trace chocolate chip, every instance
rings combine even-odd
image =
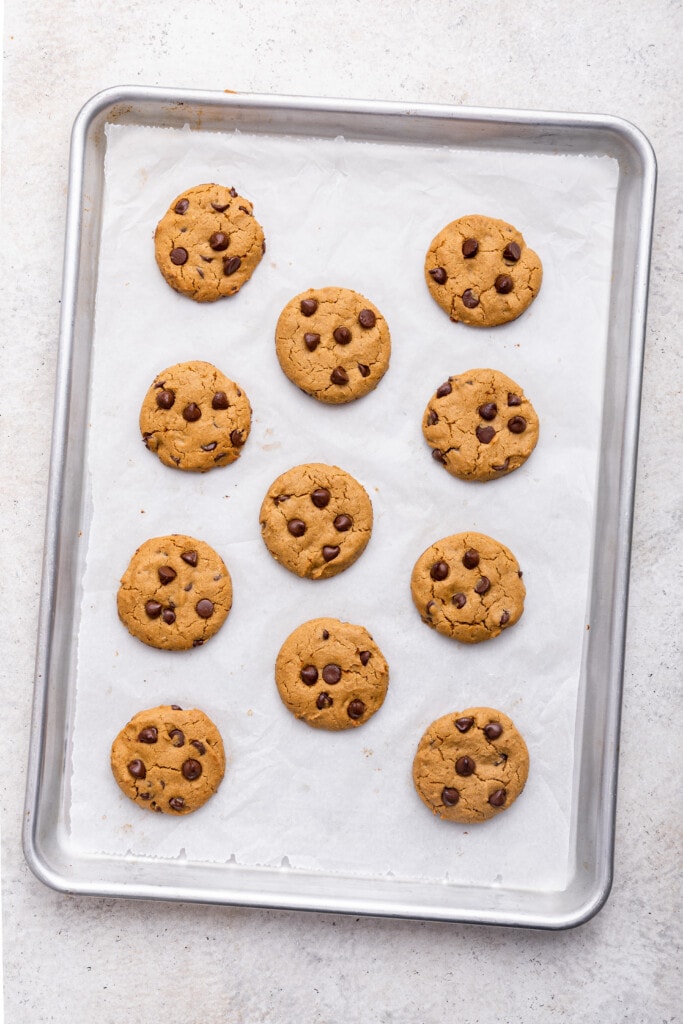
[[[137,738],[138,742],[149,744],[153,744],[157,742],[158,738],[158,732],[157,728],[153,726],[149,726],[142,729],[139,733]]]
[[[209,443],[205,445],[201,445],[201,450],[205,452],[210,452],[215,450],[217,446],[217,442],[215,441]],[[219,456],[222,457],[224,456]]]
[[[320,710],[325,709],[331,707],[333,703],[332,699],[328,693],[323,691],[318,696],[316,702],[316,707]]]
[[[169,736],[171,740],[174,747],[180,747],[184,745],[185,741],[185,736],[181,729],[174,729],[169,732]]]
[[[491,584],[489,579],[485,576],[481,576],[477,582],[474,587],[475,592],[481,595],[485,594],[490,588]]]
[[[466,596],[464,593],[460,592],[453,595],[452,599],[452,603],[459,609],[463,608],[466,603]]]
[[[366,650],[359,652],[360,660],[363,666],[367,665],[371,657],[371,652]]]
[[[200,755],[201,756],[205,755],[206,751],[205,745],[200,741],[195,739],[190,742],[191,746],[195,747]]]
[[[146,778],[146,768],[142,760],[138,759],[135,759],[127,764],[128,771],[133,778],[141,780]]]
[[[444,453],[439,449],[432,449],[431,455],[433,459],[441,464],[446,465],[447,461]]]
[[[200,254],[200,258],[205,262],[209,263],[213,262],[213,257],[209,257],[203,254]]]
[[[349,344],[352,339],[351,331],[346,326],[338,326],[333,332],[334,340],[339,344],[344,345]]]
[[[218,212],[224,212],[228,208],[230,204],[228,203],[220,204],[222,203],[211,202],[212,208]]]
[[[347,384],[349,380],[347,372],[345,371],[343,367],[336,367],[332,372],[330,379],[332,383],[339,385]]]
[[[170,409],[174,405],[175,399],[175,395],[173,391],[165,389],[158,392],[156,396],[156,401],[159,408],[166,410]]]
[[[495,429],[491,426],[481,426],[481,425],[476,428],[476,436],[482,444],[489,444],[495,435]]]
[[[361,326],[365,329],[369,329],[375,326],[376,322],[376,317],[374,312],[369,309],[364,309],[359,312],[358,319]]]
[[[158,575],[162,585],[166,585],[172,582],[177,576],[176,571],[170,566],[161,566],[158,570]]]
[[[470,776],[474,773],[476,766],[474,760],[467,756],[462,756],[455,761],[455,769],[458,774],[464,777]]]
[[[365,364],[358,363],[357,366],[360,373],[362,377],[367,378],[370,374],[371,371],[369,366]]]
[[[471,569],[475,568],[479,565],[480,557],[478,551],[475,549],[467,549],[462,558],[462,563],[466,568]]]
[[[502,807],[506,801],[507,794],[505,789],[501,788],[496,790],[489,796],[488,800],[489,804],[495,807]]]
[[[180,558],[192,567],[196,567],[198,563],[198,552],[195,550],[189,550],[181,553]]]
[[[430,409],[427,416],[427,421],[428,425],[434,425],[437,423],[439,418],[436,412],[432,409]]]
[[[190,758],[183,762],[181,769],[183,775],[187,780],[192,781],[200,777],[202,773],[202,766],[200,762],[192,758]]]
[[[318,300],[314,298],[306,298],[301,301],[300,306],[301,313],[305,316],[309,317],[313,315],[318,308]]]
[[[496,722],[490,722],[484,727],[483,731],[486,737],[490,740],[494,740],[500,737],[503,731],[502,726]]]
[[[186,198],[182,198],[175,204],[174,209],[176,213],[181,215],[185,213],[189,207],[189,200]]]
[[[182,266],[188,261],[188,254],[187,250],[181,247],[178,247],[171,250],[170,259],[173,264],[177,266]]]
[[[174,797],[169,800],[169,805],[172,810],[179,812],[183,809],[185,805],[185,800],[181,797]]]
[[[491,468],[495,471],[504,472],[508,470],[509,464],[509,457],[506,457],[502,464],[492,465]]]
[[[462,296],[462,301],[464,306],[469,309],[472,309],[478,306],[480,301],[478,296],[470,289],[466,289]]]
[[[501,274],[496,277],[494,284],[496,291],[501,294],[507,294],[513,290],[513,280],[509,275]]]
[[[315,506],[321,509],[326,507],[330,500],[331,496],[330,491],[325,488],[319,488],[311,493],[311,500]]]
[[[229,258],[224,258],[223,265],[223,271],[225,276],[231,276],[241,267],[241,258],[238,256],[233,256]]]
[[[183,418],[189,422],[196,422],[201,416],[201,411],[199,407],[196,403],[192,402],[187,404],[182,412]]]
[[[325,682],[331,685],[335,685],[340,681],[342,674],[341,666],[332,663],[325,666],[322,671],[322,677]]]
[[[212,398],[212,408],[215,410],[226,410],[229,406],[229,401],[226,393],[222,391],[217,391]]]
[[[196,271],[202,279],[204,279],[205,275],[202,269],[198,267],[195,267]]]
[[[145,603],[145,612],[150,619],[156,619],[161,615],[162,609],[162,605],[158,601],[150,600]]]
[[[238,429],[234,429],[230,434],[230,440],[233,447],[240,447],[244,445],[245,439],[243,433]]]
[[[172,710],[178,710],[178,711],[182,710],[182,707],[178,705],[173,704],[171,707]]]
[[[507,400],[508,406],[520,406],[522,403],[522,398],[514,393],[508,393]]]
[[[325,562],[329,562],[337,558],[340,552],[340,546],[333,546],[327,545],[322,548],[322,554]]]
[[[523,416],[519,415],[513,417],[509,420],[507,425],[509,430],[515,434],[519,434],[525,431],[527,426],[527,421]]]
[[[340,514],[335,519],[333,525],[338,532],[346,532],[352,527],[353,521],[351,517],[345,514]]]
[[[438,267],[429,271],[430,275],[436,283],[442,285],[447,281],[447,275],[446,270],[442,267]]]
[[[513,242],[508,243],[503,252],[503,259],[513,262],[517,262],[520,258],[521,254],[521,249],[517,242],[511,241]]]
[[[298,518],[294,518],[288,521],[287,526],[288,530],[293,537],[300,537],[304,535],[306,531],[306,525],[304,521]]]
[[[357,720],[361,718],[365,712],[366,706],[362,700],[356,698],[350,702],[347,708],[347,715],[353,720]]]
[[[222,251],[226,250],[229,244],[229,236],[224,232],[218,231],[211,234],[209,241],[210,247],[215,251]]]
[[[316,333],[304,333],[304,342],[308,350],[312,352],[316,349],[320,342],[320,335]]]
[[[430,617],[431,619],[431,609],[435,606],[436,602],[434,600],[430,600],[427,604],[425,609],[425,613],[429,619]]]
[[[311,686],[315,684],[318,678],[318,672],[316,667],[312,665],[307,665],[302,668],[300,672],[300,678],[307,686]]]
[[[233,198],[237,198],[238,194],[236,190],[233,185],[233,187],[230,187],[229,192],[229,193]]]
[[[330,634],[328,630],[327,629],[323,629],[322,634],[322,639],[325,640],[329,639]]]
[[[458,789],[451,787],[444,787],[441,794],[441,799],[444,805],[450,807],[454,806],[458,803],[460,795]]]
[[[509,622],[510,616],[509,611],[505,610],[501,613],[500,624],[501,626],[505,626]]]
[[[473,258],[478,252],[479,248],[479,244],[477,240],[473,238],[466,238],[462,244],[462,255],[466,258]]]
[[[449,379],[439,387],[436,392],[436,398],[443,398],[452,393],[452,385]]]
[[[497,414],[497,406],[495,402],[490,402],[480,405],[478,408],[478,413],[481,418],[487,421],[492,421]]]
[[[162,619],[165,623],[169,625],[173,624],[176,620],[176,616],[173,610],[169,608],[163,610],[162,615]]]
[[[436,581],[443,581],[449,576],[449,565],[443,561],[438,561],[431,566],[430,573],[431,578]]]
[[[454,723],[459,732],[464,733],[470,729],[474,723],[474,718],[472,717],[467,716],[456,719]]]
[[[200,618],[207,619],[213,615],[214,611],[214,605],[211,600],[204,598],[197,602],[195,609]]]

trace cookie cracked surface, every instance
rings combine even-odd
[[[413,601],[424,622],[439,633],[465,643],[478,643],[495,637],[518,621],[523,612],[526,590],[517,560],[507,547],[491,537],[476,532],[466,532],[443,538],[426,549],[416,562],[412,572],[411,587]]]
[[[318,463],[295,466],[277,478],[270,487],[263,501],[260,512],[260,522],[263,540],[274,559],[301,578],[322,579],[337,575],[356,561],[367,546],[372,531],[373,519],[372,505],[366,491],[358,481],[339,467]]]
[[[455,220],[442,229],[431,242],[425,259],[425,279],[431,295],[453,321],[475,326],[497,326],[515,319],[526,310],[538,293],[542,279],[542,266],[538,255],[527,246],[521,233],[511,225],[501,220],[479,215],[470,215]]]
[[[390,333],[386,321],[376,306],[359,293],[346,288],[327,287],[316,289],[312,288],[294,297],[282,310],[275,331],[276,352],[282,369],[288,378],[306,393],[324,403],[341,404],[360,398],[375,388],[388,368],[391,349]]]
[[[291,633],[282,645],[276,661],[275,680],[281,699],[290,712],[313,727],[330,730],[340,730],[362,726],[379,708],[385,699],[389,678],[388,665],[381,651],[365,627],[344,622],[334,618],[318,618],[304,623]]]
[[[523,790],[528,777],[529,755],[525,741],[509,717],[497,709],[486,707],[475,707],[442,716],[428,727],[418,745],[413,764],[413,780],[418,795],[433,813],[443,819],[469,824],[485,821],[509,808]]]
[[[220,629],[228,615],[232,602],[232,583],[227,567],[217,552],[206,543],[186,535],[175,534],[147,540],[138,548],[121,580],[117,596],[118,615],[131,634],[149,646],[167,650],[183,650],[202,645]]]
[[[173,365],[157,375],[144,398],[140,414],[139,423],[144,443],[165,465],[187,471],[204,472],[216,467],[230,464],[239,458],[249,435],[251,420],[251,410],[247,396],[241,388],[209,362],[192,361]]]
[[[522,465],[536,446],[539,433],[538,416],[520,386],[506,375],[491,369],[474,369],[447,379],[434,393],[425,410],[422,422],[423,435],[431,448],[434,460],[454,476],[464,480],[487,481],[510,473]]]
[[[197,810],[215,793],[224,776],[226,763],[223,743],[218,729],[203,711],[196,709],[183,710],[178,705],[164,705],[138,712],[119,733],[112,743],[110,762],[114,778],[125,795],[139,806],[147,810],[174,815],[184,815]]]
[[[198,302],[210,302],[235,294],[250,278],[262,258],[265,248],[263,229],[254,216],[252,203],[231,187],[209,183],[192,187],[175,198],[157,226],[154,239],[156,260],[163,277],[173,289]]]

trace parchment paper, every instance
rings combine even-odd
[[[90,493],[82,524],[85,566],[79,637],[71,785],[71,835],[83,851],[168,857],[268,866],[544,889],[562,888],[569,871],[571,794],[577,694],[586,619],[604,368],[617,163],[607,158],[522,154],[155,128],[109,126],[87,447]],[[432,719],[476,704],[498,707],[513,718],[531,750],[528,787],[512,808],[483,826],[460,826],[434,819],[413,791],[410,767],[417,742]],[[299,391],[281,372],[274,352],[273,329],[283,305],[305,287],[339,285],[360,291],[383,311],[392,333],[392,364],[376,391],[344,407],[323,406]],[[206,646],[178,654],[150,649],[129,635],[115,613],[117,585],[136,547],[147,538],[180,531],[208,541],[224,558],[234,579],[234,607],[223,629]],[[340,465],[362,482],[374,503],[375,527],[369,546],[356,565],[330,581],[299,580],[274,562],[260,539],[258,512],[266,488],[283,470],[310,460]],[[543,260],[544,280],[538,299],[514,324],[488,330],[453,324],[432,300],[423,281],[423,257],[432,238],[448,221],[467,213],[488,214],[514,223]],[[540,442],[526,465],[508,477],[481,485],[456,480],[435,464],[421,434],[421,414],[432,392],[447,376],[476,367],[498,368],[523,386],[541,418]],[[299,623],[322,614],[366,625],[391,665],[385,706],[363,727],[334,734],[314,730],[295,720],[280,702],[273,679],[273,664],[283,640]],[[227,775],[216,796],[194,815],[178,818],[144,812],[121,795],[109,770],[110,742],[134,712],[163,703],[202,707],[222,732],[228,756]],[[153,231],[171,200],[189,186],[210,181],[232,185],[252,200],[267,237],[267,253],[251,281],[234,297],[203,306],[177,294],[163,281],[154,260]],[[520,623],[493,641],[470,647],[442,637],[423,624],[411,601],[409,583],[413,562],[432,541],[463,529],[486,532],[511,547],[525,572],[526,608]],[[138,428],[139,404],[157,372],[189,358],[211,361],[245,389],[254,411],[252,433],[238,463],[200,475],[171,470],[143,447]]]

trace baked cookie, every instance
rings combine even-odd
[[[333,730],[346,729],[364,724],[382,705],[388,688],[388,666],[379,648],[369,633],[363,626],[342,622],[334,618],[317,618],[304,623],[291,633],[282,646],[276,661],[275,679],[281,699],[289,711],[312,727]]]
[[[139,421],[143,440],[147,448],[156,453],[165,465],[183,470],[205,472],[218,466],[227,465],[239,458],[250,431],[251,411],[247,397],[241,388],[209,362],[192,361],[171,366],[158,375],[149,389],[142,404]]]
[[[176,705],[168,705],[138,712],[112,742],[111,766],[114,777],[124,794],[141,807],[152,811],[176,815],[188,814],[202,806],[216,791],[225,773],[225,755],[222,739],[214,723],[199,709],[184,710]]]
[[[175,198],[157,226],[155,234],[155,256],[161,273],[172,288],[198,302],[210,302],[234,294],[248,281],[261,259],[265,250],[264,232],[254,217],[252,203],[237,193],[235,189],[212,183],[192,187]]]
[[[356,291],[336,287],[311,288],[292,299],[284,308],[278,320],[275,333],[276,351],[281,366],[287,377],[303,391],[322,402],[333,404],[347,403],[363,396],[375,388],[388,368],[391,348],[390,335],[386,320],[374,305]]]
[[[436,391],[425,409],[422,422],[423,435],[432,449],[433,459],[462,480],[488,481],[512,472],[523,464],[532,452],[538,440],[539,422],[534,409],[517,383],[498,371],[490,369],[474,369],[447,379]]]
[[[413,764],[413,779],[418,795],[434,814],[444,819],[469,824],[489,819],[509,808],[523,790],[528,775],[529,757],[525,741],[508,716],[493,708],[476,707],[445,715],[430,725],[419,742]]]
[[[349,474],[338,467],[317,463],[295,466],[277,478],[268,490],[260,509],[260,521],[263,539],[272,556],[290,571],[301,577],[320,579],[336,575],[351,565],[363,552],[370,538],[373,521],[372,505],[364,488]]]
[[[413,568],[411,586],[413,600],[425,623],[440,633],[465,643],[477,643],[498,636],[502,630],[513,626],[522,615],[526,590],[517,561],[512,553],[505,545],[483,534],[468,532],[446,537],[432,544],[420,557]]]
[[[538,293],[542,278],[542,267],[538,255],[526,246],[523,236],[517,229],[501,220],[479,215],[470,215],[451,222],[436,235],[428,250],[425,263],[425,278],[432,297],[449,315],[452,321],[459,321],[474,326],[496,326],[515,319],[525,311]]]
[[[131,634],[149,646],[167,650],[182,650],[202,645],[217,632],[227,617],[232,603],[232,585],[228,570],[220,556],[205,542],[180,534],[149,539],[138,548],[121,580],[117,601],[119,617]]]

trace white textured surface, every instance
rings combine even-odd
[[[6,284],[2,304],[2,488],[0,527],[3,545],[3,733],[9,739],[2,798],[5,1003],[10,1022],[151,1021],[308,1022],[439,1022],[452,1016],[462,1024],[500,1024],[549,1020],[655,1024],[679,1021],[677,960],[680,956],[680,770],[671,736],[680,702],[680,573],[672,539],[680,529],[681,331],[682,256],[680,198],[682,73],[677,44],[683,28],[680,3],[663,0],[580,0],[570,6],[483,4],[474,0],[389,3],[202,0],[123,0],[115,5],[69,0],[56,4],[8,0],[5,9],[2,189]],[[621,747],[614,889],[604,910],[586,926],[560,934],[76,898],[53,894],[33,878],[23,860],[20,839],[58,321],[69,133],[78,107],[99,89],[122,83],[395,99],[611,113],[634,121],[654,143],[660,171],[645,368]]]

